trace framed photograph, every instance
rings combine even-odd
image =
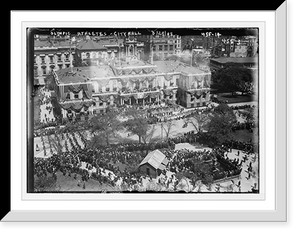
[[[1,221],[286,221],[286,78],[286,4],[285,0],[275,10],[223,11],[158,11],[25,12],[11,12],[12,63],[11,72],[11,114],[11,209]],[[82,14],[84,21],[77,21]]]

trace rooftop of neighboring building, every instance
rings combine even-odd
[[[54,49],[65,48],[74,47],[74,45],[70,45],[70,41],[68,40],[40,40],[36,39],[35,41],[34,39],[34,44],[35,50],[40,49]]]
[[[163,73],[179,72],[183,72],[187,74],[197,74],[206,73],[206,72],[196,67],[193,67],[186,64],[177,60],[178,61],[172,60],[168,60],[164,61],[156,61],[152,62],[157,66],[157,71]]]
[[[90,39],[91,40],[84,40],[79,42],[77,46],[77,49],[85,51],[86,49],[86,51],[99,50],[106,50],[107,48],[100,44]]]
[[[91,78],[102,78],[115,76],[114,75],[113,71],[110,66],[106,65],[102,65],[104,66],[100,66],[80,67],[75,67],[71,68],[71,67],[63,69],[56,71],[56,73],[58,77],[59,82],[65,84],[74,83],[89,82]]]
[[[124,40],[123,39],[113,38],[101,38],[95,42],[99,43],[98,44],[104,47],[105,46],[120,46],[118,45],[123,44]]]
[[[257,56],[253,57],[228,57],[212,58],[210,59],[211,61],[220,63],[224,64],[225,63],[242,63],[240,64],[247,63],[257,63],[258,61],[258,60]]]

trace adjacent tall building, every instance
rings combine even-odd
[[[75,56],[76,62],[76,66],[96,66],[106,64],[111,64],[120,63],[120,61],[127,61],[133,59],[144,59],[144,43],[140,42],[139,43],[135,37],[129,37],[121,39],[114,37],[107,37],[103,38],[99,38],[95,39],[88,38],[84,40],[80,41],[76,47],[76,52]]]
[[[69,39],[57,39],[47,37],[49,38],[36,38],[34,42],[34,78],[40,82],[42,82],[45,77],[53,71],[70,67],[74,67],[74,62],[75,46]]]

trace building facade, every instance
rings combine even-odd
[[[51,38],[44,39],[36,38],[34,42],[34,78],[38,80],[43,79],[49,74],[53,71],[55,71],[66,68],[74,66],[74,61],[75,47],[70,40],[66,39],[59,40],[57,39],[49,39]]]
[[[67,68],[57,71],[53,71],[49,78],[53,83],[54,90],[57,95],[57,101],[61,108],[61,113],[63,118],[67,118],[71,115],[74,118],[105,112],[108,107],[128,105],[145,105],[167,103],[176,103],[188,108],[206,105],[209,100],[210,72],[201,70],[197,68],[189,66],[177,61],[156,61],[152,64],[139,60],[133,60],[123,61],[114,65],[107,65]],[[206,95],[204,98],[204,91]]]
[[[171,55],[178,54],[181,52],[181,36],[171,34],[173,35],[159,35],[151,36],[151,41],[153,57],[153,60],[163,60],[169,56]]]
[[[84,40],[80,41],[76,47],[76,67],[87,66],[96,66],[106,64],[113,65],[116,63],[120,63],[121,60],[125,61],[135,59],[142,59],[144,56],[144,45],[142,42],[138,42],[135,37],[129,37],[122,39],[114,37],[102,37],[94,39],[88,38]]]

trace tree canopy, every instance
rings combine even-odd
[[[211,113],[210,120],[207,126],[207,134],[208,136],[216,145],[221,144],[230,137],[232,130],[233,125],[236,123],[236,116],[231,108],[226,104],[219,104]]]
[[[123,123],[125,128],[130,132],[133,134],[138,136],[139,138],[139,142],[141,143],[143,139],[144,142],[149,141],[149,137],[151,140],[152,135],[153,135],[152,131],[150,130],[151,128],[145,117],[145,113],[141,110],[135,109],[136,108],[131,108],[126,111],[125,115],[127,118],[127,120]],[[149,134],[148,131],[150,131],[151,132]]]
[[[229,63],[224,67],[217,71],[216,72],[213,76],[214,83],[218,84],[219,88],[225,92],[229,92],[233,93],[239,91],[243,93],[248,93],[253,91],[253,78],[251,70],[248,69],[238,65],[230,63]]]
[[[93,137],[92,141],[96,144],[97,143],[101,145],[101,143],[103,144],[110,145],[111,138],[115,137],[115,136],[118,131],[122,129],[122,127],[121,123],[117,117],[116,113],[111,111],[109,111],[103,114],[99,114],[95,116],[90,120],[89,124],[92,135],[93,133]]]

